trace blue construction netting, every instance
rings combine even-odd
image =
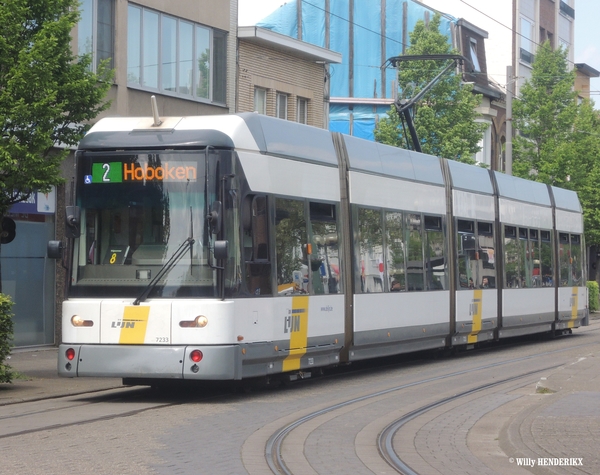
[[[426,18],[426,12],[432,18],[434,11],[419,3],[408,0],[386,0],[384,13],[381,8],[382,2],[374,0],[353,0],[353,10],[350,16],[350,0],[329,1],[331,11],[326,13],[325,0],[302,0],[302,41],[322,47],[326,47],[326,17],[329,13],[329,49],[341,53],[343,63],[330,65],[330,98],[344,98],[379,99],[396,97],[396,91],[392,90],[396,82],[396,69],[386,68],[382,80],[382,66],[386,59],[403,53],[403,24],[405,23],[409,32],[413,30],[416,23]],[[352,107],[350,100],[347,105],[333,103],[330,108],[330,130],[340,131],[372,140],[377,116],[383,117],[390,106],[375,105]],[[291,0],[256,25],[298,39],[297,0]],[[440,31],[447,36],[451,44],[451,26],[456,20],[447,16],[442,16]],[[353,45],[353,60],[350,66],[350,50]],[[406,4],[406,18],[404,18],[404,4]]]

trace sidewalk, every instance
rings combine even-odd
[[[41,348],[33,350],[15,350],[6,362],[18,375],[13,380],[12,384],[6,384],[0,383],[0,406],[14,403],[39,400],[115,388],[122,385],[121,379],[105,378],[62,378],[57,375],[57,348]]]

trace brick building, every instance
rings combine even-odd
[[[341,54],[279,34],[272,31],[254,26],[238,27],[238,66],[236,112],[256,112],[322,128],[328,128],[329,63],[341,63]]]

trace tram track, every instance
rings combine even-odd
[[[131,394],[132,388],[122,388],[81,394],[27,402],[5,406],[6,414],[0,416],[0,439],[15,437],[38,432],[61,429],[66,427],[89,424],[96,422],[131,416],[150,410],[161,409],[175,405],[180,403],[153,403],[141,402],[133,403],[126,400],[135,397]],[[60,423],[47,423],[46,420],[60,420]]]
[[[519,375],[479,386],[460,393],[456,395],[445,398],[439,400],[412,411],[389,424],[380,434],[377,440],[377,445],[380,453],[386,462],[399,473],[406,475],[419,475],[417,471],[413,470],[409,465],[398,456],[393,446],[393,439],[397,432],[406,424],[416,418],[434,409],[446,404],[481,391],[493,388],[500,385],[518,380],[541,372],[559,368],[563,364],[550,366],[544,368],[526,372]]]
[[[150,388],[124,387],[100,391],[98,390],[71,395],[25,402],[3,406],[5,414],[0,413],[0,439],[15,437],[46,431],[52,431],[69,427],[91,424],[98,422],[130,417],[154,410],[163,410],[189,403],[192,397],[194,403],[207,402],[223,397],[222,391],[198,397],[196,393],[188,393],[184,395],[176,395],[171,392],[162,393]],[[60,423],[45,423],[46,419],[60,420]]]
[[[277,474],[293,475],[299,472],[289,467],[284,454],[284,445],[293,432],[300,430],[311,421],[313,426],[319,425],[314,421],[320,418],[329,419],[334,418],[336,413],[375,399],[389,396],[405,390],[482,371],[497,369],[504,366],[512,365],[542,358],[548,358],[573,349],[582,349],[594,343],[587,343],[566,348],[548,351],[522,357],[509,359],[419,380],[370,393],[331,405],[305,415],[287,424],[276,431],[269,437],[265,445],[265,458],[268,466],[272,473]],[[393,450],[393,438],[404,425],[416,418],[439,407],[461,399],[479,392],[484,391],[540,373],[559,368],[563,363],[548,365],[523,372],[512,376],[473,387],[461,392],[432,401],[415,409],[410,410],[386,425],[377,435],[377,440],[372,442],[377,446],[380,457],[388,465],[400,474],[413,475],[418,473]],[[298,454],[296,458],[302,456]]]

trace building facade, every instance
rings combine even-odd
[[[397,97],[397,70],[385,65],[389,58],[402,54],[409,42],[409,34],[417,20],[425,20],[434,11],[418,2],[399,0],[321,0],[317,1],[291,0],[257,23],[257,26],[303,42],[340,53],[343,61],[330,67],[330,90],[329,129],[370,140],[374,139],[373,131],[378,120],[386,115]],[[451,38],[451,20],[444,16],[441,27],[442,33]]]
[[[574,21],[575,15],[574,0],[513,0],[513,26],[514,34],[512,35],[513,51],[512,63],[516,88],[516,95],[525,82],[531,78],[532,66],[537,48],[541,44],[548,41],[553,49],[561,47],[567,51],[567,60],[574,65]]]
[[[329,65],[341,63],[341,54],[254,26],[240,26],[238,30],[238,80],[236,107],[236,112],[254,112],[323,128],[328,128]]]
[[[488,126],[484,133],[479,145],[481,149],[475,156],[477,163],[495,170],[503,170],[503,145],[506,139],[505,122],[505,94],[488,76],[488,70],[486,50],[486,40],[488,36],[488,32],[460,18],[456,23],[453,42],[458,50],[467,60],[462,65],[463,82],[473,84],[473,92],[481,95],[481,102],[477,109],[479,116],[477,120],[484,123]]]

